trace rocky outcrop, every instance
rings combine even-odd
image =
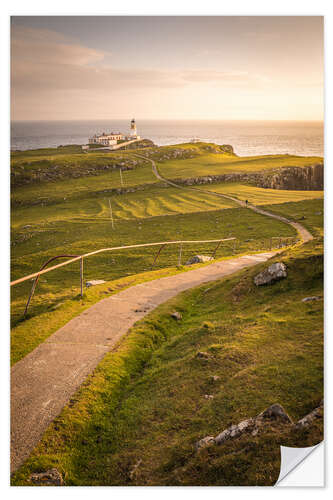
[[[284,167],[270,171],[266,171],[246,173],[233,173],[218,175],[212,175],[196,177],[184,179],[173,179],[172,181],[182,185],[190,186],[193,185],[200,185],[216,183],[238,182],[245,183],[264,188],[290,190],[322,190],[324,182],[323,175],[324,170],[322,164],[305,167]]]
[[[237,438],[246,433],[251,433],[254,437],[262,427],[269,423],[273,423],[292,424],[292,420],[281,405],[277,404],[273,404],[255,417],[244,420],[237,424],[231,426],[224,430],[215,437],[211,436],[207,436],[196,443],[196,449],[198,450],[213,445],[222,445],[228,440]]]
[[[279,262],[273,264],[258,274],[254,278],[254,282],[256,286],[267,285],[271,284],[277,281],[287,277],[287,271],[286,266],[283,262]]]
[[[187,265],[193,265],[193,264],[209,262],[210,261],[214,259],[210,256],[200,255],[196,255],[192,257],[184,264]]]
[[[231,426],[224,430],[216,436],[207,436],[198,441],[195,446],[197,450],[214,445],[221,445],[230,440],[238,438],[247,433],[256,436],[265,426],[270,424],[274,426],[276,425],[280,426],[287,425],[292,429],[298,430],[307,427],[317,418],[322,418],[323,412],[323,399],[319,406],[310,413],[294,424],[292,420],[288,414],[280,404],[273,404],[255,417],[244,420],[237,424]]]
[[[322,400],[319,406],[296,423],[295,426],[296,429],[302,429],[309,426],[315,419],[323,417],[322,416],[323,404],[323,400]]]
[[[30,476],[30,480],[33,484],[43,486],[60,486],[64,485],[64,482],[61,474],[56,468],[52,468],[52,469],[39,473],[35,473]]]

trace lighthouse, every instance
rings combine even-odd
[[[133,138],[137,138],[137,132],[135,119],[134,118],[131,120],[130,129],[130,136]]]

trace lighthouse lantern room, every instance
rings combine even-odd
[[[131,120],[130,129],[130,136],[134,138],[137,138],[137,131],[135,119],[134,118]]]

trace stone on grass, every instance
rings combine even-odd
[[[105,281],[103,280],[91,280],[86,282],[86,287],[89,287],[99,285],[105,283]]]
[[[204,397],[205,399],[209,400],[214,399],[214,396],[209,394],[205,394]]]
[[[177,311],[176,311],[172,313],[171,312],[171,317],[177,320],[178,321],[182,319],[182,315]]]
[[[211,377],[211,381],[213,382],[217,382],[216,381],[220,380],[220,376],[216,375],[214,375]]]
[[[316,301],[321,300],[321,297],[317,296],[314,296],[310,297],[306,297],[302,299],[302,302]]]
[[[35,484],[35,485],[48,486],[62,486],[64,483],[61,473],[55,468],[51,469],[41,473],[37,473],[31,474],[30,478],[31,482]]]
[[[216,444],[220,445],[227,441],[227,440],[238,437],[245,432],[247,432],[255,428],[255,419],[251,418],[246,420],[245,420],[236,425],[232,425],[232,426],[226,429],[215,437],[215,440]]]
[[[204,443],[208,442],[211,444],[221,445],[231,439],[237,438],[246,433],[251,433],[252,436],[256,436],[261,428],[271,422],[283,424],[292,424],[292,421],[281,405],[277,404],[273,404],[255,417],[244,420],[237,424],[232,425],[216,436],[213,441],[211,436],[204,438],[195,445],[197,449],[206,445]],[[203,443],[201,446],[200,443]]]
[[[215,438],[212,436],[208,436],[200,440],[196,443],[196,449],[198,450],[216,444],[215,442]]]
[[[211,256],[200,255],[196,255],[192,257],[184,264],[187,265],[191,265],[199,263],[204,263],[213,260]]]
[[[323,400],[318,407],[301,419],[295,424],[295,428],[297,429],[301,429],[306,427],[310,425],[316,418],[321,418],[322,416],[323,402]]]
[[[268,285],[287,277],[287,272],[285,263],[278,262],[273,264],[260,273],[254,277],[254,281],[255,285],[259,286],[264,285]]]
[[[259,420],[266,419],[273,420],[280,419],[292,424],[292,420],[284,409],[280,404],[273,404],[258,415],[256,418],[257,422]]]

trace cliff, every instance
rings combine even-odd
[[[218,175],[213,175],[197,177],[185,179],[174,179],[173,181],[179,184],[186,185],[197,185],[221,182],[239,182],[252,184],[258,187],[274,189],[289,190],[322,190],[324,182],[323,167],[322,163],[317,165],[305,167],[285,167],[271,171],[266,171],[246,173],[233,173]]]

